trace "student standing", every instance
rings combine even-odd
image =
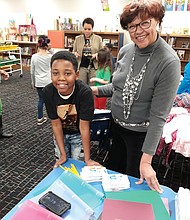
[[[51,82],[50,64],[51,56],[52,56],[49,51],[49,46],[50,40],[47,36],[43,35],[40,35],[38,41],[38,51],[37,53],[32,55],[31,62],[30,72],[31,74],[32,86],[36,88],[38,95],[38,110],[37,121],[37,125],[41,125],[47,121],[47,116],[46,118],[43,114],[43,109],[44,103],[42,95],[42,90],[45,86]]]
[[[2,117],[2,109],[3,111],[2,106],[2,102],[0,98],[0,138],[9,138],[13,136],[12,134],[3,132],[3,128]],[[0,77],[3,76],[4,80],[8,80],[9,76],[9,75],[6,71],[0,70]]]
[[[51,63],[51,76],[52,82],[43,89],[43,95],[48,115],[51,120],[52,128],[54,136],[60,152],[60,158],[56,161],[55,167],[67,161],[68,156],[78,160],[81,151],[81,147],[83,146],[84,152],[84,159],[87,165],[98,165],[100,164],[90,159],[90,121],[93,119],[94,111],[93,95],[90,87],[80,80],[78,79],[79,71],[77,71],[78,65],[76,58],[74,54],[68,51],[59,51],[52,56]]]
[[[87,84],[89,84],[89,80],[93,77],[95,77],[95,71],[97,70],[98,66],[96,58],[97,53],[99,49],[103,48],[102,39],[100,36],[94,34],[93,31],[94,23],[93,19],[88,17],[84,19],[82,23],[83,29],[83,33],[82,35],[76,36],[73,47],[73,51],[75,54],[77,58],[79,72],[80,70],[79,79],[80,79]]]
[[[92,84],[93,82],[95,86],[99,86],[107,84],[110,82],[112,66],[111,65],[111,55],[109,50],[106,49],[108,48],[104,48],[99,50],[97,56],[98,64],[98,68],[96,72],[96,77],[91,78],[90,81]],[[98,109],[106,109],[106,102],[107,98],[105,97],[98,97],[94,96],[94,100],[95,108]]]

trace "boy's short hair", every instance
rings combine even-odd
[[[84,24],[87,23],[87,24],[91,24],[92,28],[94,27],[94,20],[92,18],[88,17],[84,19],[82,23],[83,28],[84,26]]]
[[[78,63],[76,57],[72,52],[68,51],[62,51],[64,50],[56,52],[53,56],[52,56],[50,64],[52,68],[53,61],[54,62],[56,60],[66,60],[72,63],[75,71],[76,73],[78,68]]]

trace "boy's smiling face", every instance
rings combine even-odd
[[[69,61],[61,59],[57,59],[59,60],[55,60],[52,64],[51,71],[51,76],[52,82],[55,88],[57,88],[57,89],[61,95],[66,96],[71,94],[72,93],[75,82],[75,80],[77,80],[79,75],[79,71],[75,72],[75,70],[72,63]]]

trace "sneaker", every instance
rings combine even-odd
[[[37,125],[42,125],[43,124],[47,121],[47,117],[44,117],[40,119],[37,119]]]

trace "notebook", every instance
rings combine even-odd
[[[136,202],[132,202],[119,200],[105,199],[104,202],[103,210],[102,215],[102,220],[139,220],[155,220],[153,209],[151,204],[148,204]]]
[[[63,220],[62,218],[55,214],[40,206],[29,200],[26,200],[20,207],[17,211],[11,218],[10,220],[25,220],[29,219],[36,220]]]

